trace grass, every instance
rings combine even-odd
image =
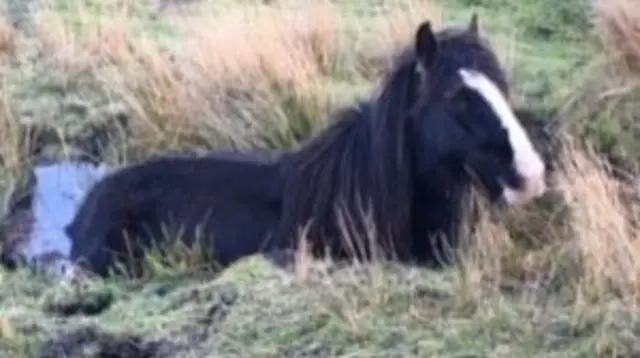
[[[208,357],[245,356],[276,357],[527,356],[536,357],[631,356],[640,354],[638,318],[640,258],[637,236],[638,209],[633,168],[640,153],[636,143],[635,99],[638,94],[638,8],[632,0],[508,1],[504,0],[394,1],[276,1],[267,5],[254,1],[88,1],[51,0],[34,2],[4,2],[0,8],[0,164],[0,188],[4,212],[11,195],[24,190],[32,143],[23,140],[37,138],[52,155],[68,155],[70,146],[95,126],[126,115],[132,128],[125,134],[117,131],[102,160],[118,165],[166,152],[207,150],[224,146],[257,149],[289,148],[323,127],[330,111],[368,91],[388,65],[392,51],[411,39],[416,23],[429,17],[437,24],[463,24],[477,10],[482,28],[489,34],[509,72],[516,103],[553,113],[564,140],[550,195],[534,204],[496,217],[484,213],[477,233],[468,241],[460,264],[442,272],[380,264],[339,267],[300,256],[293,272],[283,272],[254,256],[241,261],[220,275],[190,273],[191,258],[179,253],[167,261],[150,256],[149,274],[139,280],[91,280],[82,285],[63,285],[27,272],[0,272],[0,352],[7,357]],[[45,137],[24,133],[23,125],[44,129]],[[631,170],[624,181],[611,165]]]

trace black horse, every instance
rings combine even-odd
[[[394,69],[388,75],[379,95],[343,113],[344,119],[312,140],[285,160],[291,167],[285,176],[286,190],[283,194],[283,208],[278,237],[295,237],[295,231],[312,220],[305,233],[315,255],[328,254],[334,257],[352,256],[354,247],[345,243],[345,231],[351,238],[372,230],[383,254],[392,254],[401,260],[437,264],[438,259],[450,260],[442,245],[455,247],[465,199],[475,178],[492,200],[512,204],[541,195],[544,191],[544,165],[507,102],[508,87],[505,75],[487,42],[479,36],[477,18],[475,14],[466,29],[447,29],[435,35],[427,21],[417,29],[414,47],[402,53]],[[372,249],[366,241],[360,243],[358,256],[368,256]],[[349,218],[349,228],[341,224],[341,217],[346,213]],[[369,215],[360,215],[364,207]],[[341,205],[342,212],[336,211],[336,205]]]
[[[475,14],[467,27],[434,33],[428,20],[419,26],[412,46],[404,50],[376,93],[368,100],[340,111],[334,123],[299,148],[268,159],[239,154],[215,154],[199,158],[169,157],[155,159],[122,169],[104,178],[92,188],[67,231],[72,240],[71,260],[85,264],[92,271],[105,276],[119,256],[138,259],[153,240],[162,240],[165,228],[177,224],[185,240],[205,237],[205,246],[213,250],[216,262],[223,267],[240,258],[254,253],[298,248],[300,230],[306,227],[305,236],[314,254],[337,257],[370,257],[371,248],[364,242],[353,252],[353,240],[345,240],[345,234],[356,239],[366,231],[374,233],[380,252],[405,262],[428,263],[443,255],[442,244],[455,247],[465,199],[473,183],[477,183],[493,201],[514,204],[527,201],[542,194],[545,188],[543,163],[507,102],[508,90],[505,75],[489,45],[479,34],[477,18]]]

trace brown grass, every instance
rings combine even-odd
[[[590,135],[597,142],[612,142],[623,141],[619,138],[597,138],[599,133],[589,133],[594,128],[599,129],[610,127],[607,122],[621,124],[632,137],[637,135],[635,128],[638,96],[640,85],[640,4],[630,0],[591,0],[591,13],[595,31],[600,41],[601,52],[595,56],[590,67],[580,72],[585,79],[578,90],[573,89],[563,111],[565,116],[576,120],[571,124],[582,134]],[[632,161],[637,161],[635,137],[631,143],[622,143],[623,148],[636,157]],[[627,163],[627,169],[635,170],[636,163]]]
[[[15,29],[4,16],[0,16],[0,54],[6,56],[14,56],[16,49],[16,38],[17,34]]]
[[[436,28],[443,25],[443,14],[442,9],[429,0],[413,0],[408,3],[406,8],[394,8],[385,17],[380,19],[374,26],[376,32],[375,36],[371,36],[370,29],[361,28],[355,25],[357,29],[344,45],[347,52],[354,52],[356,58],[347,65],[357,68],[363,76],[369,79],[377,79],[383,72],[387,70],[393,59],[393,55],[401,48],[407,45],[412,38],[415,30],[421,21],[429,19]]]
[[[10,204],[10,196],[22,190],[26,179],[25,166],[29,165],[31,151],[33,144],[31,140],[34,137],[24,131],[23,127],[19,125],[12,99],[4,88],[4,84],[0,82],[0,137],[3,138],[0,142],[0,162],[2,166],[2,172],[0,172],[0,186],[5,189],[0,209],[0,217],[4,214]]]
[[[604,294],[615,292],[634,300],[638,299],[638,285],[640,262],[640,246],[638,246],[637,233],[634,223],[637,216],[636,208],[625,205],[621,198],[624,183],[611,178],[610,170],[593,151],[582,151],[572,150],[568,159],[565,170],[559,181],[559,185],[571,210],[571,226],[573,237],[573,243],[580,253],[582,273],[580,281],[583,289],[591,293]]]
[[[558,251],[569,253],[577,272],[571,272],[577,298],[600,299],[615,295],[635,304],[639,298],[638,283],[640,276],[640,249],[637,230],[638,214],[636,178],[626,176],[623,180],[614,177],[608,159],[597,153],[590,143],[573,142],[565,147],[562,172],[557,176],[556,188],[560,191],[570,213],[556,242],[562,243]],[[594,74],[567,104],[564,114],[577,121],[573,124],[580,126],[587,124],[580,119],[588,116],[597,121],[610,121],[633,122],[637,120],[631,103],[637,98],[640,70],[640,3],[628,0],[592,0],[592,13],[595,30],[601,41],[604,57],[596,57],[592,65]]]
[[[593,0],[593,17],[597,32],[601,39],[605,47],[607,54],[618,69],[636,75],[640,74],[640,3],[632,0]]]
[[[134,135],[127,148],[141,151],[136,157],[142,157],[159,150],[222,145],[275,148],[291,146],[324,124],[333,96],[326,91],[326,83],[338,67],[357,68],[352,62],[342,63],[352,49],[339,30],[342,19],[331,2],[319,0],[306,3],[302,6],[253,4],[234,7],[221,14],[176,17],[170,20],[181,41],[166,49],[152,39],[140,34],[125,5],[114,15],[91,22],[85,21],[81,33],[52,10],[43,9],[34,17],[45,49],[54,58],[69,81],[76,77],[89,74],[95,77],[109,97],[123,99],[133,116]],[[382,53],[388,54],[399,38],[406,39],[415,24],[427,14],[437,13],[436,8],[421,0],[408,11],[395,11],[382,25],[381,33],[368,36],[367,56],[361,51],[359,56],[373,58]]]
[[[566,210],[568,214],[561,214],[562,220],[529,223],[521,218],[530,216],[537,211],[534,205],[528,209],[517,208],[506,218],[521,225],[519,229],[532,228],[542,237],[546,237],[548,241],[534,247],[523,247],[512,231],[494,220],[487,214],[483,215],[478,232],[474,237],[465,265],[468,277],[476,277],[475,282],[481,282],[480,276],[504,285],[514,278],[538,284],[547,284],[554,280],[563,279],[562,285],[573,289],[575,294],[584,296],[597,301],[614,295],[634,303],[639,299],[640,247],[637,238],[637,205],[622,199],[627,184],[613,177],[605,161],[588,146],[579,146],[567,143],[561,168],[555,179],[553,190],[559,193],[563,200],[555,203],[557,211]]]

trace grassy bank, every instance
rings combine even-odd
[[[561,3],[549,0],[363,1],[216,1],[106,1],[4,1],[0,6],[0,136],[0,185],[5,208],[11,194],[23,190],[31,156],[22,124],[43,130],[38,144],[52,155],[69,155],[70,143],[84,143],[94,126],[125,116],[131,125],[127,132],[115,130],[102,159],[111,164],[133,162],[164,152],[207,150],[222,147],[273,149],[290,147],[325,126],[329,111],[368,92],[388,65],[393,51],[411,39],[416,25],[425,18],[444,25],[465,24],[474,10],[509,72],[515,103],[537,109],[579,140],[566,145],[549,198],[500,218],[482,217],[479,233],[470,239],[461,264],[443,272],[377,265],[330,269],[332,265],[300,258],[295,271],[284,272],[255,257],[241,261],[219,276],[189,273],[190,258],[178,255],[167,262],[150,259],[149,276],[139,280],[93,280],[81,286],[64,285],[26,272],[0,272],[0,355],[10,357],[341,357],[468,356],[543,357],[639,355],[637,312],[640,249],[636,240],[637,210],[634,183],[613,178],[602,158],[632,170],[640,153],[636,143],[637,52],[640,11],[631,0],[567,0]],[[583,138],[596,149],[585,148]]]

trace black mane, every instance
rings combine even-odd
[[[392,69],[383,80],[378,93],[374,93],[368,101],[361,101],[336,113],[334,123],[321,133],[302,145],[300,149],[285,156],[286,169],[284,189],[282,218],[279,233],[297,241],[299,231],[309,225],[304,233],[316,252],[320,252],[326,244],[334,250],[333,255],[343,256],[355,253],[345,252],[344,235],[360,238],[366,231],[376,236],[376,243],[386,250],[393,248],[398,256],[411,248],[407,245],[411,236],[412,200],[415,174],[412,169],[406,116],[417,91],[417,61],[412,47],[400,53]],[[360,242],[360,249],[368,250],[367,243]],[[398,242],[399,237],[406,239],[406,245]],[[346,217],[348,221],[346,228],[341,222]]]

